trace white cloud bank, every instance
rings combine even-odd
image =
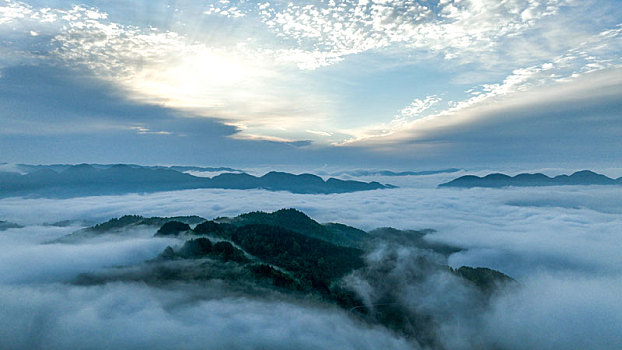
[[[207,218],[236,215],[255,210],[272,211],[295,206],[320,222],[340,222],[368,230],[382,226],[410,229],[434,228],[439,232],[431,237],[471,249],[455,255],[449,260],[455,265],[472,265],[492,267],[519,278],[545,267],[553,271],[616,272],[622,264],[622,258],[615,248],[622,222],[619,217],[622,207],[618,199],[622,194],[622,187],[612,186],[574,187],[518,188],[504,190],[474,189],[463,190],[424,188],[404,188],[329,195],[298,195],[285,192],[271,192],[260,190],[194,190],[118,196],[88,197],[68,199],[33,199],[7,198],[0,200],[0,212],[5,213],[2,219],[23,224],[38,224],[73,219],[88,220],[98,222],[128,214],[151,216],[197,215]],[[437,177],[445,179],[447,175]]]
[[[406,303],[414,308],[424,307],[439,313],[440,329],[446,346],[453,349],[491,348],[495,345],[511,349],[541,349],[574,348],[608,349],[622,346],[622,333],[614,326],[621,321],[622,258],[619,254],[622,206],[619,201],[622,188],[613,186],[565,187],[495,189],[458,189],[406,188],[335,195],[298,195],[282,192],[215,190],[197,190],[138,195],[75,198],[62,200],[7,198],[0,200],[2,219],[29,225],[64,219],[104,220],[125,214],[227,216],[254,210],[274,210],[284,207],[297,207],[321,222],[336,221],[367,229],[388,225],[400,228],[433,228],[439,231],[428,238],[465,247],[465,251],[452,255],[449,261],[452,266],[470,265],[496,268],[518,279],[520,287],[495,299],[491,307],[465,322],[467,295],[443,295],[453,290],[451,282],[440,275],[433,282],[445,293],[437,293],[438,299],[425,301],[408,292],[424,286],[405,281],[402,285]],[[59,348],[84,345],[85,338],[95,349],[126,344],[126,348],[150,346],[195,348],[203,344],[231,348],[291,347],[314,348],[402,348],[409,345],[381,330],[359,325],[341,312],[306,305],[233,297],[215,286],[209,288],[213,293],[199,301],[182,289],[169,291],[131,284],[114,284],[101,287],[69,287],[56,284],[43,284],[46,274],[62,279],[102,267],[133,262],[156,252],[162,246],[136,236],[116,242],[99,241],[66,247],[61,245],[39,246],[39,242],[64,234],[72,229],[30,226],[0,233],[5,251],[0,261],[3,276],[0,301],[3,312],[0,318],[1,342],[11,348]],[[453,300],[454,310],[442,301]]]
[[[341,311],[287,303],[256,300],[240,297],[212,296],[194,297],[192,291],[184,290],[170,291],[151,288],[140,284],[113,284],[97,287],[73,287],[52,284],[40,287],[12,286],[0,285],[0,347],[14,349],[66,349],[70,348],[91,349],[264,349],[412,349],[411,345],[381,329],[368,328],[351,320]],[[217,294],[218,285],[212,287],[211,294]]]

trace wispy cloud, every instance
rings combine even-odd
[[[335,143],[337,144],[350,144],[370,139],[387,137],[406,128],[416,120],[423,118],[431,113],[429,111],[432,107],[443,100],[437,96],[428,96],[424,99],[414,99],[410,104],[399,111],[390,122],[366,126],[361,128],[340,130],[344,134],[353,136],[343,142]]]
[[[134,126],[129,128],[132,130],[134,130],[139,134],[146,134],[165,135],[171,135],[172,133],[168,131],[153,131],[149,129],[142,126]]]

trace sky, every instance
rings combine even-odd
[[[615,0],[418,0],[271,1],[197,0],[102,1],[0,0],[0,163],[76,163],[81,162],[255,166],[294,165],[331,165],[406,168],[449,166],[521,166],[612,167],[622,158],[622,9]]]

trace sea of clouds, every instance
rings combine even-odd
[[[449,176],[398,178],[401,188],[344,194],[306,195],[258,190],[219,190],[213,189],[61,199],[31,198],[0,198],[0,219],[26,226],[0,232],[0,349],[126,348],[303,349],[385,349],[418,348],[417,344],[385,329],[362,324],[345,311],[311,303],[229,295],[223,287],[215,285],[201,299],[184,288],[157,288],[139,283],[113,283],[101,286],[77,286],[65,283],[79,274],[121,265],[133,265],[156,256],[165,246],[178,243],[173,239],[150,238],[153,232],[139,231],[113,239],[92,240],[71,244],[46,243],[87,225],[127,214],[150,216],[198,215],[209,219],[257,210],[269,211],[292,207],[303,211],[319,222],[340,222],[367,230],[387,226],[403,229],[436,229],[426,239],[457,245],[466,249],[449,257],[450,266],[478,266],[494,268],[514,277],[520,285],[498,296],[475,317],[467,319],[468,297],[439,274],[437,290],[422,300],[421,285],[395,284],[406,306],[426,307],[441,314],[439,329],[445,347],[453,349],[498,348],[517,349],[609,349],[622,347],[622,292],[622,186],[582,186],[494,189],[438,189],[434,186]],[[411,252],[406,251],[403,265],[392,267],[397,271],[408,271]],[[46,225],[63,220],[76,220],[66,228]]]

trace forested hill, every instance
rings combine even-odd
[[[158,287],[167,287],[192,284],[197,288],[215,281],[221,286],[225,285],[234,292],[256,298],[263,295],[300,301],[326,304],[331,307],[338,307],[372,326],[383,326],[410,338],[429,348],[438,348],[439,340],[434,328],[438,321],[436,313],[425,308],[409,308],[395,292],[406,278],[408,284],[418,287],[417,298],[444,298],[442,294],[436,294],[436,289],[450,287],[451,292],[470,296],[473,318],[494,294],[516,285],[514,280],[500,272],[486,268],[465,266],[455,269],[447,266],[448,256],[462,249],[427,241],[426,235],[434,234],[433,230],[402,230],[386,227],[367,232],[341,223],[321,224],[296,209],[283,209],[270,213],[257,211],[230,218],[218,218],[207,220],[197,216],[157,217],[147,218],[135,215],[127,215],[84,229],[56,242],[77,243],[95,238],[110,240],[131,237],[131,232],[140,232],[142,238],[147,230],[151,230],[153,239],[164,239],[176,243],[167,247],[152,259],[136,266],[115,267],[80,275],[73,283],[91,285],[122,281],[139,282]]]

